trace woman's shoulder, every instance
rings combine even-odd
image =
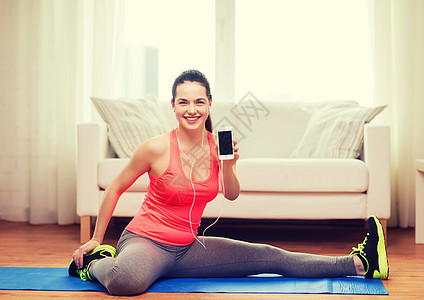
[[[167,132],[167,133],[157,136],[148,139],[144,142],[136,149],[135,154],[136,155],[144,155],[142,156],[148,155],[154,157],[162,154],[169,149],[170,132]]]
[[[161,135],[150,138],[149,139],[145,141],[145,143],[149,150],[153,152],[162,152],[167,149],[169,149],[170,142],[170,136],[171,132],[168,132]]]

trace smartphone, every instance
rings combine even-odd
[[[234,158],[233,145],[233,136],[232,127],[228,126],[224,127],[222,127],[217,129],[218,145],[218,155],[220,160],[227,160],[232,159]]]

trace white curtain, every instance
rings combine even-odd
[[[107,96],[116,96],[113,92],[120,89],[117,68],[119,54],[115,55],[119,46],[120,25],[123,21],[120,13],[123,9],[117,0],[98,1],[36,0],[0,0],[0,186],[0,219],[15,221],[28,221],[33,224],[49,223],[68,224],[75,222],[76,184],[76,123],[92,119],[87,112],[90,105],[89,98],[94,90]]]
[[[369,0],[374,60],[375,82],[375,98],[378,104],[389,104],[387,111],[384,116],[391,129],[392,217],[389,223],[390,226],[411,227],[415,225],[415,176],[414,159],[424,158],[424,5],[424,1],[418,0]]]

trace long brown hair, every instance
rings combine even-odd
[[[176,91],[178,84],[182,84],[186,81],[195,82],[197,82],[206,88],[206,92],[209,102],[211,102],[212,98],[209,81],[207,79],[205,75],[201,72],[197,70],[192,69],[183,72],[176,78],[172,87],[172,99],[173,103],[175,103]],[[213,131],[212,118],[211,120],[210,112],[206,120],[205,125],[206,130],[207,130],[212,133]]]

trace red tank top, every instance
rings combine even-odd
[[[190,180],[185,174],[182,167],[176,129],[170,131],[170,158],[168,166],[164,173],[158,176],[151,176],[149,173],[150,183],[144,201],[136,216],[130,222],[125,229],[136,234],[143,236],[164,244],[180,246],[188,245],[195,240],[192,230],[197,237],[197,230],[200,225],[202,215],[207,203],[211,201],[217,196],[219,188],[218,165],[217,154],[215,148],[215,142],[212,134],[208,131],[208,141],[210,152],[209,166],[205,166],[209,171],[209,177],[203,181],[197,181],[193,180],[195,191],[195,201],[191,213],[191,230],[189,213],[193,202],[193,189]]]

